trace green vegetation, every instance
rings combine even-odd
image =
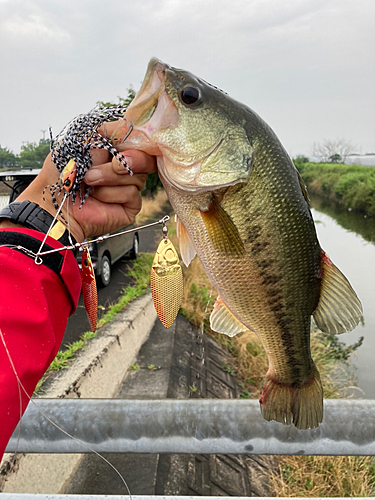
[[[229,375],[234,376],[236,375],[236,372],[232,365],[228,364],[229,365],[224,365],[222,366],[223,370],[225,370]]]
[[[41,139],[38,144],[36,143],[26,143],[21,146],[21,151],[19,155],[15,155],[12,151],[7,148],[2,148],[0,145],[0,169],[4,170],[25,169],[35,169],[42,168],[45,159],[50,151],[49,139]]]
[[[148,366],[148,370],[153,371],[162,369],[161,368],[161,366],[157,366],[157,368],[155,365],[151,364],[149,365]]]
[[[49,140],[45,139],[40,139],[39,144],[33,143],[27,143],[21,146],[21,152],[19,158],[21,168],[30,169],[35,169],[42,168],[44,161],[49,153],[50,151],[50,144]]]
[[[123,97],[118,96],[118,102],[108,101],[109,102],[97,101],[96,105],[100,108],[106,108],[112,106],[121,106],[126,107],[130,105],[136,94],[135,90],[131,87],[127,89],[127,97],[123,98]]]
[[[8,169],[12,169],[17,167],[18,165],[19,167],[19,160],[17,156],[10,150],[8,148],[4,148],[0,146],[0,168],[8,170]]]
[[[371,213],[375,213],[375,167],[369,167],[339,164],[333,164],[305,163],[297,158],[295,163],[310,192],[340,202],[347,208]]]

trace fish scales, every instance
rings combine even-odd
[[[182,258],[187,266],[197,253],[204,269],[219,294],[210,318],[212,330],[232,336],[249,329],[258,335],[268,356],[269,368],[264,379],[260,403],[264,418],[305,429],[317,427],[323,418],[323,393],[319,374],[312,359],[310,349],[311,315],[323,331],[336,334],[351,330],[358,324],[362,311],[360,301],[344,276],[332,263],[319,244],[309,206],[305,187],[288,155],[273,131],[256,113],[206,82],[185,71],[175,69],[153,58],[149,64],[142,86],[111,139],[119,150],[137,148],[157,156],[159,175],[177,216],[177,232]]]
[[[178,214],[193,239],[196,248],[204,249],[200,255],[203,266],[208,276],[226,303],[232,304],[231,311],[250,329],[257,333],[272,361],[273,366],[282,377],[282,381],[288,383],[302,381],[311,371],[311,360],[309,348],[310,317],[316,306],[319,295],[320,280],[310,278],[318,273],[320,266],[320,253],[318,245],[306,245],[306,225],[293,220],[291,214],[283,216],[275,200],[277,194],[269,189],[268,183],[262,181],[262,173],[257,173],[263,163],[255,164],[247,185],[229,188],[221,202],[222,206],[239,229],[240,235],[245,244],[245,254],[239,263],[237,258],[227,258],[213,249],[198,208],[194,210],[194,202],[201,206],[205,204],[205,198],[186,196],[186,202],[181,204],[181,193],[176,193],[165,183],[165,187],[172,205],[177,207]],[[297,237],[292,238],[296,243],[294,247],[288,247],[283,253],[282,235],[278,235],[279,217],[285,218],[284,230]],[[315,286],[315,293],[309,303],[301,298],[301,292],[307,287]],[[269,197],[274,197],[273,204],[264,202]],[[243,224],[245,218],[252,221],[251,225]],[[315,226],[311,225],[312,234],[315,238]],[[257,238],[251,230],[256,227]],[[304,237],[298,239],[298,231]],[[305,335],[299,335],[302,328]],[[246,214],[242,208],[246,206]]]

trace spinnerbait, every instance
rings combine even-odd
[[[112,155],[126,168],[129,174],[133,175],[124,158],[113,146],[109,140],[98,133],[98,128],[106,121],[122,118],[126,110],[125,106],[113,106],[105,108],[95,108],[88,113],[79,115],[66,125],[54,139],[50,128],[51,147],[51,157],[60,174],[59,181],[55,184],[46,187],[44,191],[49,187],[53,204],[57,211],[56,218],[58,215],[65,220],[60,211],[67,197],[74,203],[78,192],[80,197],[82,207],[88,197],[90,188],[82,182],[87,171],[91,168],[93,162],[90,152],[92,148],[106,149]],[[96,330],[97,316],[97,291],[94,270],[87,245],[83,247],[81,270],[83,299],[92,331]],[[59,207],[56,198],[56,194],[65,194]],[[83,184],[84,195],[82,193],[81,184]]]
[[[90,152],[91,148],[96,148],[105,149],[119,161],[126,169],[130,175],[133,175],[124,158],[113,146],[107,138],[100,135],[97,130],[104,122],[122,118],[126,110],[125,106],[111,106],[106,108],[95,108],[86,114],[79,115],[69,122],[59,134],[54,139],[50,128],[51,147],[51,156],[54,163],[61,175],[58,183],[48,186],[49,188],[54,206],[58,210],[59,206],[56,200],[56,193],[59,194],[63,191],[68,194],[71,198],[73,204],[79,192],[82,207],[89,194],[89,187],[85,186],[83,195],[81,191],[81,184],[86,173],[93,164]]]

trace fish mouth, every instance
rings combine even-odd
[[[144,125],[146,122],[150,120],[155,111],[161,94],[165,89],[165,75],[166,65],[154,57],[149,63],[142,85],[126,112],[125,117],[128,123],[136,127]]]
[[[120,151],[128,149],[139,149],[149,154],[158,156],[162,154],[158,146],[153,139],[154,132],[169,127],[175,127],[179,121],[179,117],[177,109],[175,105],[168,95],[165,88],[165,75],[166,69],[170,67],[154,57],[148,64],[147,71],[140,89],[126,111],[124,118],[111,136],[111,140],[115,147]]]

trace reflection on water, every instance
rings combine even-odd
[[[363,304],[365,325],[359,326],[352,332],[343,335],[339,338],[348,344],[354,344],[363,334],[364,338],[363,344],[356,352],[356,357],[354,361],[357,366],[358,385],[365,393],[364,398],[375,399],[374,371],[373,366],[375,362],[375,218],[361,214],[355,213],[320,198],[312,197],[311,204],[319,240],[322,247],[328,254],[332,260],[348,278]]]
[[[311,206],[317,210],[326,214],[333,218],[341,226],[345,229],[352,231],[362,236],[367,241],[375,244],[375,216],[369,215],[365,215],[361,213],[351,211],[345,208],[341,204],[331,202],[331,201],[314,196],[310,196],[311,200]]]

